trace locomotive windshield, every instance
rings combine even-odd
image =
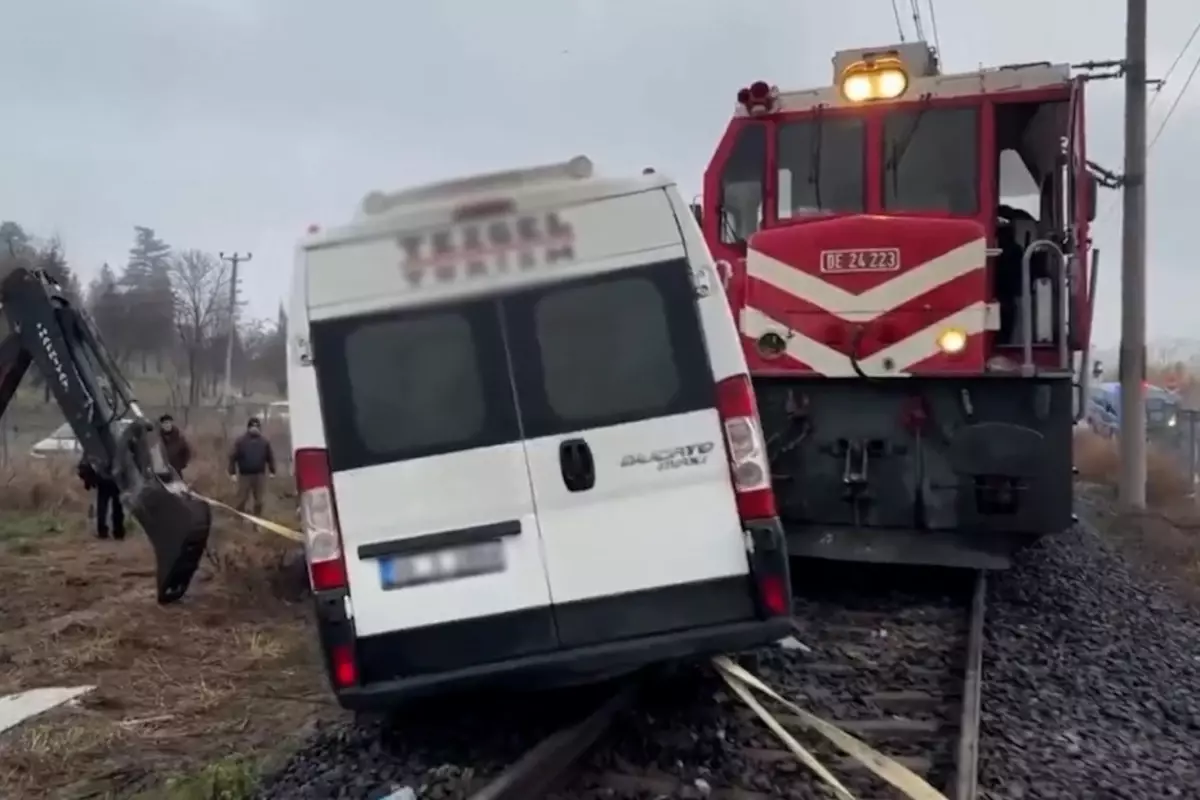
[[[721,220],[721,241],[727,244],[743,242],[761,226],[765,191],[765,168],[767,156],[767,138],[766,127],[760,123],[741,128],[722,172],[719,204]]]
[[[869,116],[821,109],[805,116],[745,124],[736,132],[721,171],[719,204],[722,243],[741,243],[762,226],[771,159],[776,176],[776,217],[781,220],[825,213],[854,214],[868,211],[869,182],[877,182],[879,212],[918,212],[970,216],[980,213],[979,109],[972,107],[932,107],[926,103]],[[879,158],[869,157],[867,128],[878,124]],[[774,158],[768,159],[768,137],[774,137]]]
[[[914,110],[897,110],[887,115],[883,122],[882,201],[884,210],[908,212],[936,212],[960,215],[975,215],[978,211],[979,202],[978,111],[974,108],[931,108],[925,106]]]
[[[777,128],[778,198],[778,217],[783,219],[821,211],[849,213],[863,212],[865,205],[864,164],[865,152],[864,123],[860,118],[817,116],[807,119],[782,123]]]

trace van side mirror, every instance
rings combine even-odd
[[[1095,221],[1097,215],[1099,183],[1095,175],[1087,173],[1087,218],[1089,222]]]
[[[1093,378],[1099,379],[1103,373],[1103,368],[1101,362],[1098,360],[1094,360],[1092,367],[1092,374]]]
[[[690,209],[698,225],[703,225],[703,214],[701,206],[694,203],[690,205]]]

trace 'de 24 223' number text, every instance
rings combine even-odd
[[[899,248],[866,248],[860,249],[827,250],[821,252],[820,263],[821,272],[826,273],[876,272],[889,272],[898,271],[901,267],[901,256]]]

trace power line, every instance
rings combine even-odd
[[[1200,69],[1200,56],[1198,56],[1190,71],[1180,91],[1176,96],[1163,119],[1154,136],[1150,141],[1149,148],[1152,149],[1163,133],[1183,98],[1187,93],[1190,86]]]
[[[1200,22],[1197,22],[1189,37],[1161,79],[1150,102],[1151,108],[1167,82],[1184,57],[1194,41],[1200,33]]]
[[[916,36],[919,41],[924,41],[925,39],[920,13],[919,0],[909,0],[910,7],[912,14]]]
[[[900,41],[903,44],[906,40],[905,33],[901,21],[897,0],[891,0],[891,4]]]
[[[1182,61],[1193,43],[1200,34],[1200,22],[1197,23],[1188,38],[1175,57],[1167,70],[1158,84],[1147,106],[1147,112],[1152,109],[1167,81]],[[1190,85],[1200,69],[1200,56],[1198,56],[1180,92],[1176,97],[1148,146],[1148,153],[1154,147]],[[1118,205],[1120,199],[1119,195],[1097,215],[1097,220],[1107,217]]]
[[[935,47],[938,53],[939,61],[944,61],[938,30],[934,0],[928,0],[928,4],[931,24]]]

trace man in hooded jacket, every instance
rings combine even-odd
[[[245,511],[246,503],[253,499],[252,513],[256,516],[262,515],[267,473],[274,477],[277,471],[273,452],[270,442],[262,433],[260,420],[254,416],[248,420],[246,432],[237,439],[229,456],[228,467],[229,475],[237,482],[237,495],[234,507],[239,511]]]
[[[182,477],[183,472],[190,462],[192,455],[192,451],[189,443],[183,433],[175,426],[173,417],[169,414],[163,414],[159,419],[159,433],[167,461],[174,470]]]

